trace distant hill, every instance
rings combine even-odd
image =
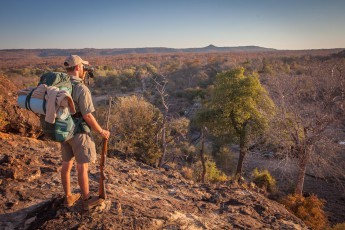
[[[229,47],[218,47],[213,45],[209,45],[209,46],[201,48],[194,48],[182,49],[182,52],[198,52],[196,53],[205,52],[258,52],[273,51],[277,51],[276,49],[260,47],[258,46],[247,46]]]
[[[8,49],[0,50],[0,57],[6,57],[15,55],[19,56],[25,54],[26,57],[28,55],[33,56],[43,57],[56,56],[66,56],[70,54],[77,54],[83,56],[108,56],[126,54],[133,54],[156,53],[199,53],[222,52],[269,52],[276,51],[276,49],[267,48],[256,46],[249,46],[227,47],[217,47],[213,45],[209,45],[209,46],[201,48],[191,48],[179,49],[160,47],[136,48],[126,48],[104,49],[95,49],[91,48],[79,49]]]

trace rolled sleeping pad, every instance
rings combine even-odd
[[[45,113],[43,107],[43,103],[44,103],[43,99],[40,99],[31,97],[29,102],[31,110],[36,113],[40,114],[45,115]],[[68,107],[62,107],[60,106],[57,111],[56,114],[57,118],[63,119],[63,120],[67,118],[70,113]],[[27,109],[25,105],[27,95],[19,95],[17,101],[18,106],[22,108]]]
[[[45,113],[43,107],[43,99],[40,99],[31,97],[30,101],[29,102],[30,107],[33,112],[38,113],[40,114],[45,115]],[[28,95],[19,95],[17,101],[18,106],[25,109],[28,109],[25,104],[27,96]]]

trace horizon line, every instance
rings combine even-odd
[[[241,48],[250,47],[268,49],[279,51],[296,51],[317,50],[326,50],[341,49],[345,49],[345,48],[341,47],[325,48],[315,48],[295,49],[280,49],[268,47],[253,45],[230,46],[216,46],[212,44],[210,44],[210,45],[202,47],[193,47],[181,48],[177,48],[158,46],[137,47],[115,48],[117,47],[109,48],[93,48],[89,47],[79,48],[0,48],[0,51],[13,50],[88,50],[86,49],[93,50],[99,50],[116,49],[120,50],[133,49],[173,49],[177,50],[192,49],[202,49],[211,47],[212,48]]]

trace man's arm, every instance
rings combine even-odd
[[[83,118],[89,126],[103,137],[103,138],[108,139],[110,134],[111,133],[107,130],[102,129],[102,128],[98,123],[94,116],[90,113],[83,115]]]

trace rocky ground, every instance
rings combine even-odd
[[[9,132],[19,134],[23,136],[37,137],[41,134],[41,130],[38,116],[33,113],[32,112],[18,107],[16,102],[17,100],[17,95],[18,87],[16,86],[9,80],[4,76],[0,75],[0,127],[0,131],[5,132]]]
[[[281,205],[267,198],[251,189],[232,184],[211,185],[199,184],[186,180],[176,171],[163,169],[156,169],[136,161],[123,159],[114,156],[108,158],[106,171],[108,176],[107,189],[108,199],[102,206],[88,212],[82,212],[80,201],[73,208],[67,209],[62,206],[63,199],[60,178],[60,161],[59,146],[55,143],[47,142],[11,134],[0,133],[0,181],[1,185],[0,194],[0,229],[307,229],[303,222],[291,214]],[[92,192],[96,194],[98,190],[99,171],[97,165],[92,165],[90,171],[90,184]],[[75,192],[79,192],[76,177],[76,171],[72,171],[72,186]]]

